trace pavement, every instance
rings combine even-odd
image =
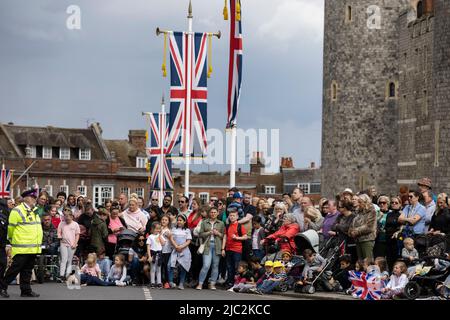
[[[46,283],[42,284],[32,284],[32,290],[40,294],[39,298],[33,299],[20,297],[20,290],[18,285],[11,285],[8,290],[10,296],[9,300],[232,300],[236,301],[245,300],[258,300],[263,301],[286,300],[354,300],[350,297],[342,294],[318,292],[314,294],[300,294],[290,291],[286,293],[280,293],[268,295],[245,294],[230,292],[221,289],[215,290],[198,290],[187,288],[185,290],[171,289],[150,289],[144,286],[110,287],[83,286],[78,289],[69,289],[65,284],[53,283]]]

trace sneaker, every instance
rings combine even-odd
[[[184,285],[182,284],[181,283],[178,287],[179,290],[184,290]]]
[[[157,288],[160,289],[164,288],[163,287],[163,286],[160,282],[158,285],[157,283]]]
[[[150,286],[151,289],[155,289],[156,285],[155,287],[155,284],[152,283]]]
[[[170,284],[166,282],[166,284],[165,282],[163,287],[165,288],[163,289],[170,289],[171,287],[171,285]]]
[[[222,278],[221,278],[217,280],[217,284],[222,285],[226,282],[226,280]]]
[[[173,289],[177,287],[175,283],[172,282],[169,284],[171,289]]]
[[[202,290],[202,284],[198,284],[195,288],[197,290]]]
[[[241,290],[238,288],[233,288],[233,291],[237,293]]]
[[[214,283],[210,283],[208,286],[208,289],[212,290],[216,290],[215,284]]]
[[[4,298],[8,298],[10,297],[6,290],[0,290],[0,297]]]
[[[234,292],[233,288],[231,288],[226,291],[230,292]]]

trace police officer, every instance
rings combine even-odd
[[[9,298],[7,291],[8,286],[20,273],[20,281],[21,297],[39,297],[39,295],[31,290],[31,283],[32,271],[35,264],[36,255],[41,253],[41,248],[43,233],[41,223],[39,216],[35,211],[37,195],[37,190],[32,189],[24,192],[22,195],[23,199],[23,203],[11,210],[9,216],[8,235],[12,248],[12,255],[13,259],[12,264],[8,269],[3,277],[0,277],[0,297]]]
[[[6,270],[7,264],[7,258],[6,251],[5,249],[8,241],[7,240],[7,233],[9,213],[9,210],[6,199],[0,199],[0,279],[3,277]]]

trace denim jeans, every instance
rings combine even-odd
[[[208,255],[204,254],[203,255],[203,264],[202,268],[200,272],[199,280],[199,284],[203,284],[205,281],[212,262],[212,266],[211,275],[209,280],[211,280],[208,282],[215,284],[218,278],[219,267],[220,259],[221,255],[216,255],[215,251],[215,247],[213,243],[210,246],[210,251]]]
[[[93,285],[102,286],[115,286],[115,284],[114,282],[110,282],[104,281],[97,277],[87,274],[81,274],[80,278],[81,284]]]
[[[252,251],[254,256],[255,256],[261,260],[264,258],[265,254],[264,250],[260,249],[253,249]]]
[[[179,285],[184,285],[185,280],[186,278],[187,272],[182,266],[178,266],[178,271]],[[174,270],[175,268],[170,267],[169,269],[169,276],[168,274],[169,279],[169,283],[173,283],[174,282],[173,279]],[[170,266],[170,262],[169,265]]]
[[[262,293],[267,294],[272,293],[273,290],[278,286],[279,282],[280,281],[265,280],[261,286],[260,285],[259,289]]]
[[[242,255],[243,254],[232,251],[226,251],[227,274],[227,284],[230,285],[234,285],[234,281],[235,275],[242,257]]]
[[[133,281],[136,281],[138,277],[140,274],[140,263],[138,258],[136,257],[135,256],[130,264],[129,271],[130,269],[130,276]]]

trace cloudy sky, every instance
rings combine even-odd
[[[137,129],[146,127],[141,111],[158,111],[162,93],[169,94],[169,78],[161,78],[161,70],[163,39],[155,36],[155,28],[186,30],[187,0],[0,0],[0,123],[12,122],[22,125],[49,125],[67,127],[86,127],[88,122],[96,121],[101,123],[104,137],[110,139],[126,139],[129,129]],[[280,129],[280,156],[293,156],[295,167],[307,167],[312,160],[320,164],[323,36],[323,0],[242,0],[244,39],[244,79],[238,123],[239,128]],[[208,116],[209,127],[223,130],[226,120],[226,105],[228,54],[228,22],[222,16],[223,0],[193,0],[195,31],[222,31],[224,38],[213,43],[213,76],[209,79]],[[78,5],[81,9],[81,30],[70,30],[66,28],[68,5]]]

